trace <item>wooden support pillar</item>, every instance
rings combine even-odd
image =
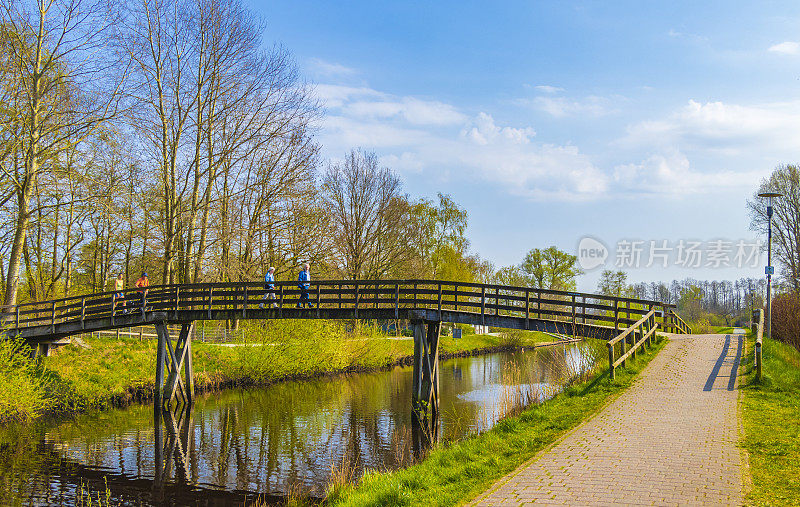
[[[438,347],[441,328],[441,321],[412,321],[414,332],[414,364],[412,376],[412,428],[415,454],[430,447],[438,438],[439,386]]]
[[[158,407],[168,407],[171,403],[176,394],[180,394],[186,404],[193,403],[194,393],[191,348],[191,340],[194,326],[193,322],[182,325],[179,336],[174,348],[166,324],[162,321],[155,324],[158,340],[156,372],[156,383],[155,402]],[[184,372],[183,379],[181,373],[182,368]],[[165,372],[168,374],[165,380]]]
[[[170,339],[165,323],[163,321],[155,322],[155,326],[157,338],[156,378],[155,382],[154,403],[156,411],[160,411],[163,403],[164,370],[166,354],[166,341]]]
[[[414,366],[412,376],[412,410],[423,418],[428,415],[438,414],[439,404],[439,380],[438,357],[438,347],[441,328],[441,321],[424,322],[416,320],[413,324],[414,332]]]

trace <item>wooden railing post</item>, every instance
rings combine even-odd
[[[321,291],[321,285],[317,281],[316,302],[317,318],[320,318],[320,311]]]
[[[283,314],[284,298],[284,285],[280,283],[279,296],[279,318],[282,318]]]
[[[440,281],[438,284],[438,320],[441,321],[442,319],[442,284]]]
[[[16,322],[16,326],[17,331],[19,330],[20,320],[20,305],[16,303],[15,307],[15,311],[16,317],[15,316]],[[82,316],[82,320],[83,322],[83,318]]]
[[[530,330],[530,290],[526,287],[525,294],[525,313],[526,327],[525,325],[526,330]]]
[[[454,311],[458,311],[458,284],[454,284]]]
[[[115,310],[117,293],[116,292],[112,294],[111,311],[111,321],[112,327],[115,323]]]
[[[244,298],[242,314],[243,314],[243,318],[245,319],[247,318],[248,300],[249,295],[248,292],[248,287],[245,283],[244,288]],[[176,319],[177,317],[177,309],[176,311]]]
[[[571,294],[571,308],[572,318],[573,334],[575,333],[576,317],[576,298],[575,293]]]
[[[55,300],[52,304],[51,309],[51,332],[55,332],[55,322],[56,308],[56,304]]]
[[[397,283],[395,289],[395,320],[399,319],[399,297],[400,285],[401,284]],[[397,325],[397,323],[394,324]]]
[[[615,363],[614,354],[614,345],[610,343],[607,343],[608,350],[609,364],[609,373],[611,381],[615,378],[615,370],[614,361]]]
[[[485,306],[486,292],[486,288],[484,284],[481,288],[481,325],[485,327]]]
[[[210,321],[212,314],[212,305],[213,291],[213,287],[209,287],[208,292],[208,302],[207,313],[207,317]]]
[[[614,302],[614,327],[615,333],[619,330],[619,326],[618,322],[619,318],[619,310],[618,305],[619,301],[615,297]]]
[[[359,286],[357,282],[356,281],[354,290],[355,292],[355,318],[358,319],[359,296]]]
[[[178,313],[180,301],[180,286],[175,287],[175,303],[174,316],[177,321],[178,318]]]
[[[85,310],[86,304],[85,297],[81,297],[81,330],[85,330]],[[19,311],[17,306],[17,327],[19,324]]]
[[[585,324],[586,322],[586,299],[585,295],[583,296],[582,297],[581,318],[582,323]]]

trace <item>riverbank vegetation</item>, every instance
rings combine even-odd
[[[286,379],[297,379],[342,372],[371,370],[409,362],[413,354],[413,340],[388,336],[376,327],[363,323],[354,328],[330,321],[286,321],[250,324],[245,330],[243,342],[223,344],[192,342],[196,389],[205,390],[234,386],[262,385]],[[156,341],[110,335],[87,340],[55,350],[54,355],[35,361],[19,351],[22,345],[0,340],[0,420],[26,420],[44,413],[78,412],[91,408],[123,406],[135,401],[143,401],[153,398]],[[458,340],[444,333],[440,340],[441,357],[502,349],[509,350],[556,340],[551,336],[533,332],[515,332],[510,334],[484,335],[466,334]]]
[[[603,368],[592,379],[576,383],[546,402],[527,408],[519,415],[504,419],[490,430],[454,443],[445,444],[431,451],[424,461],[402,470],[386,473],[375,471],[367,472],[357,485],[342,485],[332,489],[326,501],[330,505],[366,506],[373,505],[455,505],[473,498],[488,489],[496,481],[509,473],[601,408],[606,403],[629,386],[635,377],[665,344],[662,338],[646,353],[618,370],[615,381],[609,381],[607,369]]]
[[[743,375],[741,382],[742,395],[740,399],[744,434],[741,444],[749,456],[750,489],[747,499],[747,505],[792,505],[800,503],[800,402],[800,352],[790,344],[764,338],[762,350],[763,358],[763,376],[761,382],[756,381],[753,352],[753,334],[748,337],[748,351],[742,362],[741,371]]]

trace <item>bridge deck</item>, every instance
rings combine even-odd
[[[424,280],[360,280],[356,281],[313,281],[308,289],[301,289],[296,282],[276,282],[273,289],[266,289],[262,283],[192,284],[156,286],[149,289],[143,309],[138,289],[125,290],[121,296],[111,292],[72,297],[51,301],[23,304],[8,308],[0,316],[10,334],[20,336],[32,343],[45,343],[78,333],[162,322],[182,323],[200,320],[214,320],[311,318],[334,319],[400,319],[438,321],[589,336],[608,339],[619,329],[634,323],[651,309],[655,308],[662,322],[662,329],[680,331],[689,330],[673,310],[674,306],[655,301],[523,287]]]

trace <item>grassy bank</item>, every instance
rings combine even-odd
[[[248,341],[227,346],[193,341],[193,361],[196,389],[203,390],[232,386],[263,385],[286,379],[297,379],[333,373],[376,369],[406,362],[413,353],[413,340],[393,340],[372,327],[362,326],[354,330],[330,321],[274,321],[250,328],[245,334]],[[0,421],[29,419],[44,413],[78,412],[91,408],[107,408],[152,399],[154,387],[156,341],[133,338],[104,337],[86,340],[87,348],[70,345],[57,350],[53,356],[34,363],[19,352],[19,344],[4,342],[0,349]],[[467,335],[457,341],[447,335],[440,339],[440,352],[444,357],[529,345],[554,340],[545,334],[517,332],[507,336]]]
[[[629,386],[635,377],[664,344],[663,340],[649,352],[619,371],[613,383],[608,378],[607,370],[603,370],[592,380],[573,385],[550,400],[526,409],[521,415],[504,419],[491,430],[456,443],[446,444],[432,451],[424,461],[405,469],[389,473],[367,472],[357,486],[342,485],[331,490],[327,500],[330,505],[454,505],[471,499],[486,490],[496,481],[509,473],[602,407],[606,402]]]
[[[742,362],[742,395],[740,400],[744,434],[741,445],[748,451],[752,488],[747,496],[748,504],[757,505],[800,505],[800,353],[792,346],[765,338],[763,342],[763,377],[760,383],[756,381],[753,354],[753,340],[751,335],[748,339],[747,355]]]

